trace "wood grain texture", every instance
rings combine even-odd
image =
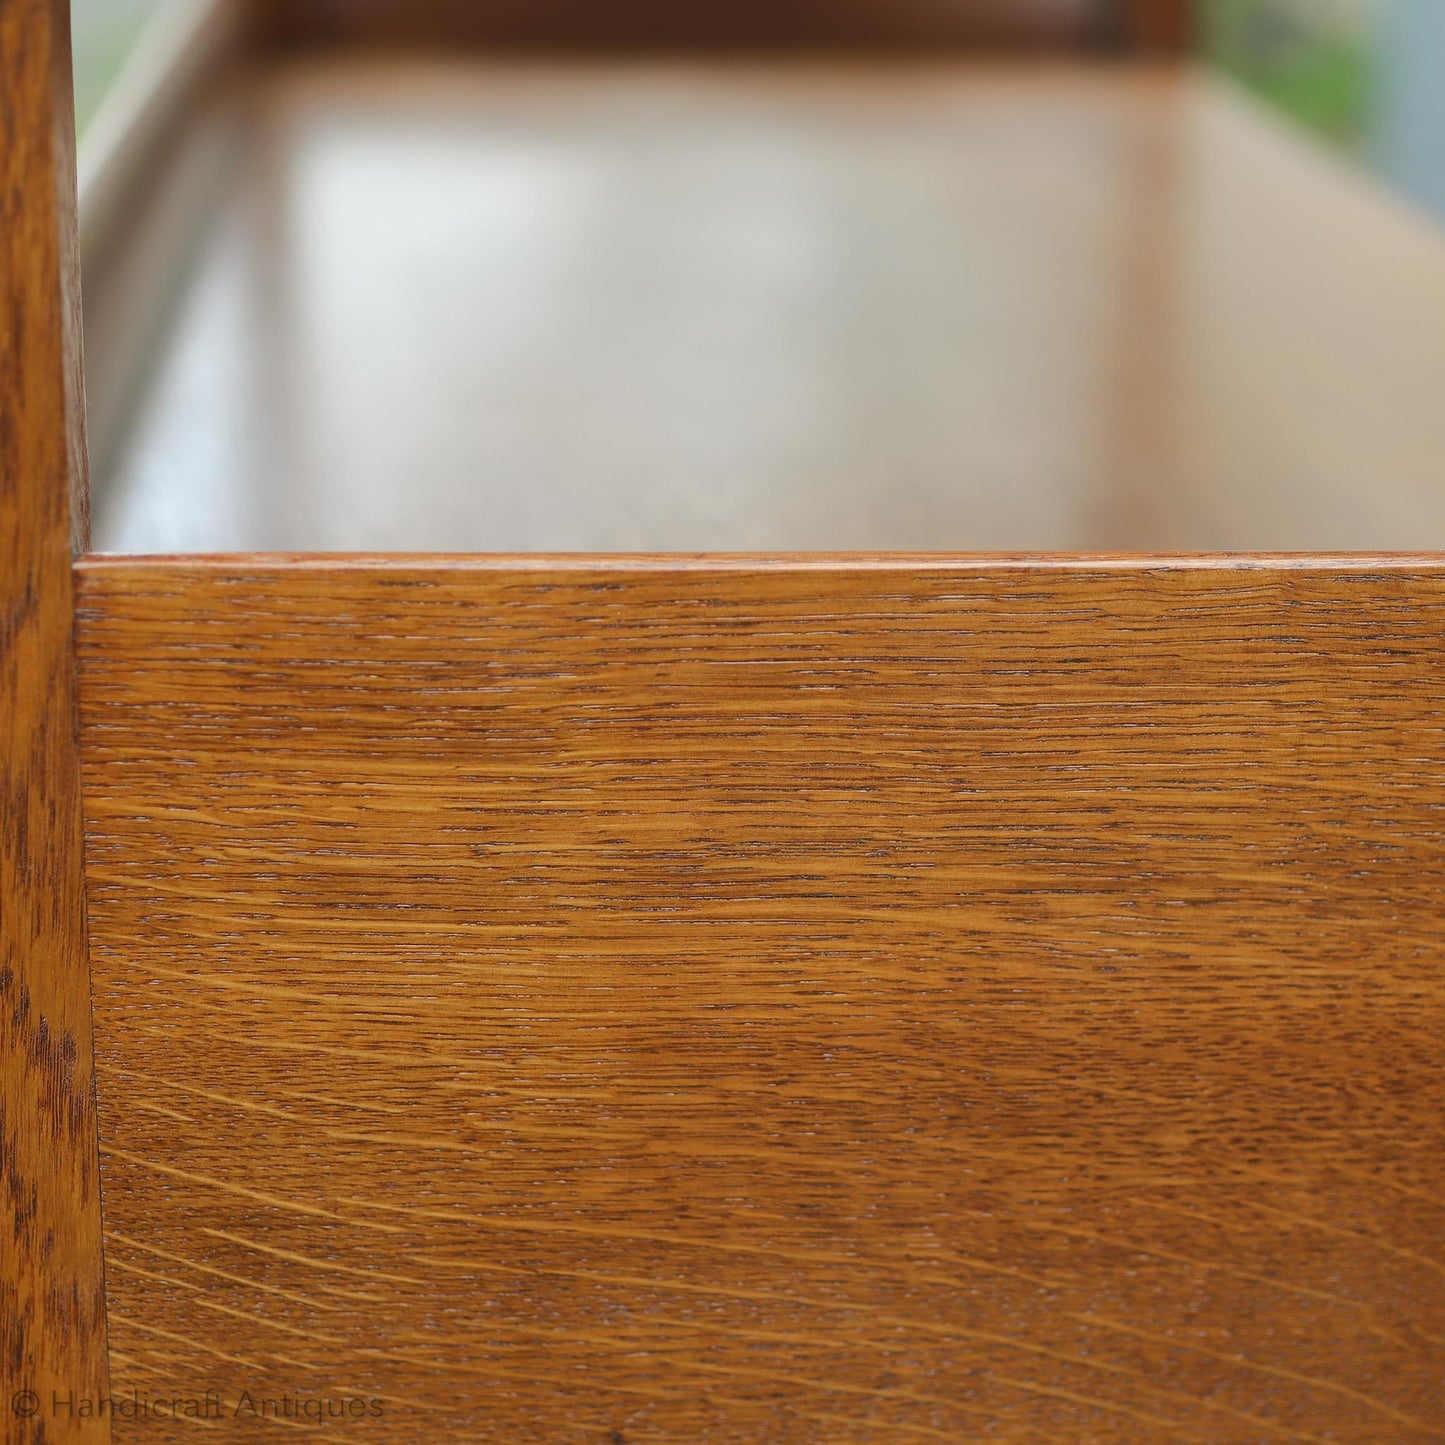
[[[1445,1440],[1445,1088],[1438,1062],[1445,1012],[1445,717],[1439,708],[1445,566],[1431,558],[1221,560],[228,559],[84,561],[79,568],[83,735],[114,1378],[125,1389],[378,1402],[379,1415],[313,1433],[391,1442],[1028,1442],[1393,1445]],[[117,1432],[136,1443],[196,1438],[192,1427],[151,1419]],[[271,1438],[233,1412],[211,1423],[239,1438]]]
[[[84,1422],[54,1407],[54,1396],[99,1398],[104,1393],[105,1367],[98,1182],[84,910],[82,839],[72,637],[71,543],[84,537],[85,466],[75,243],[74,151],[69,72],[68,7],[58,0],[0,0],[0,1200],[0,1438],[22,1442],[107,1440],[104,1421]]]

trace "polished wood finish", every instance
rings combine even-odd
[[[5,545],[12,560],[24,557],[24,570],[46,563],[32,554],[49,545],[59,518],[75,551],[84,551],[90,542],[77,232],[76,153],[67,7],[54,0],[5,0],[0,9],[0,123],[1,127],[0,276],[7,311],[1,333],[0,405],[4,406]],[[19,575],[12,566],[6,580]]]
[[[1445,1081],[1442,1077],[1445,723],[1439,704],[1445,565],[1437,559],[347,559],[84,560],[79,569],[83,731],[114,1372],[119,1387],[378,1401],[360,1439],[865,1445],[885,1441],[1402,1445],[1445,1439]],[[195,1427],[151,1420],[126,1440],[191,1441]]]
[[[106,1420],[82,1418],[83,1403],[105,1396],[106,1365],[72,633],[71,539],[84,540],[85,466],[75,230],[75,186],[67,5],[57,0],[0,0],[0,1201],[0,1438],[30,1445],[108,1440]]]
[[[97,545],[123,551],[1004,549],[1233,550],[1445,549],[1445,239],[1437,227],[1228,85],[1183,67],[1076,62],[664,63],[376,62],[308,60],[267,69],[211,126],[240,140],[234,163],[204,166],[200,190],[222,190],[190,284],[172,288],[171,324],[120,461],[96,482]]]

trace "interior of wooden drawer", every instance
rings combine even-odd
[[[1445,242],[1371,183],[1197,70],[1092,52],[1048,56],[932,50],[506,47],[368,48],[307,43],[254,48],[211,75],[86,254],[96,548],[121,551],[296,550],[1383,549],[1444,547]],[[292,6],[293,39],[328,40],[325,6]],[[386,7],[358,7],[363,38],[387,39]]]

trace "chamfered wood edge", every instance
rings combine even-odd
[[[89,554],[76,558],[76,574],[85,579],[113,578],[119,582],[153,572],[178,577],[189,572],[314,573],[359,571],[383,573],[528,572],[586,573],[872,571],[984,573],[1006,571],[1094,572],[1185,571],[1220,572],[1405,573],[1445,569],[1445,552],[1395,553],[977,553],[500,553],[496,554],[362,553]]]
[[[0,1437],[33,1445],[108,1441],[107,1365],[74,654],[72,548],[86,545],[86,464],[80,328],[73,109],[67,0],[5,0],[0,5],[0,366],[0,888],[0,1171],[5,1189],[0,1254]]]

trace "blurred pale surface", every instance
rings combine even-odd
[[[1445,548],[1445,240],[1399,203],[1217,83],[1192,74],[1058,65],[358,65],[298,63],[260,78],[236,102],[244,144],[137,399],[130,440],[96,488],[100,550],[1238,549]]]

